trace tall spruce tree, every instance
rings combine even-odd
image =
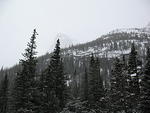
[[[88,76],[89,80],[89,92],[88,98],[89,100],[87,101],[91,104],[92,104],[97,100],[93,99],[95,98],[94,94],[96,92],[92,90],[96,89],[94,88],[95,86],[95,82],[96,84],[95,79],[97,82],[97,76],[95,70],[96,69],[95,66],[95,61],[93,53],[90,59],[89,72],[89,78]]]
[[[27,48],[25,49],[25,53],[23,54],[24,58],[20,62],[22,68],[20,72],[18,72],[15,80],[14,89],[14,97],[15,103],[14,101],[15,107],[15,113],[32,113],[36,112],[35,109],[38,108],[34,105],[36,104],[35,99],[33,95],[36,89],[35,85],[36,69],[37,60],[35,56],[37,52],[35,51],[36,47],[36,45],[35,41],[37,33],[35,29],[29,43],[27,44]]]
[[[54,88],[55,82],[55,76],[53,76],[52,72],[51,74],[51,69],[49,65],[48,68],[42,72],[42,74],[40,78],[40,87],[39,87],[41,98],[40,112],[43,113],[57,113],[60,108],[59,107],[59,101],[57,97],[56,98],[55,86]]]
[[[150,57],[150,48],[148,46],[147,49],[146,61],[148,61]]]
[[[72,77],[71,88],[72,86],[71,90],[72,88],[72,94],[74,98],[77,98],[79,95],[79,91],[77,81],[77,73],[75,68],[75,71]]]
[[[126,70],[127,70],[127,63],[125,55],[123,55],[122,59],[123,69]]]
[[[145,58],[147,58],[145,67],[144,72],[144,73],[141,83],[141,94],[140,105],[141,113],[149,113],[150,111],[150,49],[148,46],[147,51],[147,57]]]
[[[87,68],[85,66],[85,69],[83,81],[83,93],[82,98],[84,101],[88,101],[88,93],[89,95],[88,86],[88,77]]]
[[[140,90],[139,79],[139,75],[137,69],[137,65],[138,67],[137,63],[138,59],[137,61],[137,51],[136,51],[134,43],[132,43],[131,51],[129,55],[128,68],[128,74],[129,86],[130,98],[129,100],[131,112],[135,111],[137,108],[140,94]]]
[[[98,57],[97,56],[95,60],[96,62],[95,63],[96,67],[95,65],[96,69],[97,81],[98,89],[97,89],[99,93],[98,92],[97,96],[100,100],[104,95],[104,89],[103,82],[102,78],[100,74],[100,62]]]
[[[100,101],[103,96],[104,98],[104,91],[103,82],[100,76],[100,69],[98,57],[96,60],[93,55],[94,54],[92,54],[90,62],[89,73],[89,95],[88,97],[89,107],[96,110],[96,112],[101,112],[101,106],[98,105],[100,105]]]
[[[110,94],[110,111],[115,112],[113,113],[118,112],[126,112],[128,111],[128,107],[127,103],[128,104],[127,100],[128,94],[127,87],[128,89],[127,79],[127,75],[126,70],[124,70],[125,68],[124,63],[122,63],[117,57],[115,60],[114,68],[112,72],[111,81],[111,88],[109,96]]]
[[[7,75],[7,73],[1,83],[0,88],[0,113],[7,113],[8,107],[8,85],[9,81]]]
[[[44,113],[57,113],[57,112],[62,110],[65,104],[66,100],[66,81],[63,70],[63,64],[62,60],[60,56],[60,43],[58,38],[56,46],[50,60],[50,63],[46,70],[43,73],[41,78],[42,96],[43,94],[42,111]]]
[[[112,70],[111,81],[111,90],[110,94],[111,102],[111,111],[116,112],[120,111],[119,106],[120,108],[119,102],[117,102],[121,99],[118,97],[119,92],[117,91],[119,91],[118,88],[120,86],[120,82],[118,82],[118,81],[120,77],[118,76],[122,74],[120,73],[122,73],[120,60],[117,58],[115,60],[114,69]]]
[[[56,96],[58,97],[59,101],[59,106],[61,110],[62,110],[65,105],[66,101],[66,86],[67,88],[66,83],[66,78],[64,72],[63,63],[62,59],[60,55],[60,43],[59,38],[57,41],[56,48],[55,48],[53,56],[51,58],[51,64],[50,62],[51,66],[53,75],[56,77],[55,81],[56,85],[55,83],[56,87],[55,85]]]
[[[129,74],[133,74],[137,72],[137,52],[135,48],[135,44],[133,43],[132,42],[131,51],[129,55],[128,68],[128,72]]]

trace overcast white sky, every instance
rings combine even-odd
[[[37,38],[37,47],[38,55],[44,54],[49,51],[54,39],[58,33],[63,33],[70,37],[75,43],[81,43],[93,40],[102,35],[114,29],[119,28],[141,27],[145,26],[150,20],[150,0],[0,0],[0,60],[0,66],[9,67],[17,63],[22,56],[21,53],[23,53],[27,43],[28,42],[34,28],[36,28],[39,35]]]

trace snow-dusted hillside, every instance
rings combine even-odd
[[[148,33],[150,33],[150,24],[149,22],[147,26],[143,28],[143,32],[144,31]]]
[[[149,43],[150,39],[150,35],[148,31],[148,27],[144,27],[147,28],[147,31],[144,31],[144,28],[140,29],[136,28],[128,29],[118,29],[111,32],[106,35],[104,35],[97,39],[91,42],[70,47],[71,48],[67,48],[62,51],[62,54],[65,56],[74,55],[72,56],[79,57],[88,56],[92,53],[93,53],[98,56],[102,58],[107,58],[105,57],[111,58],[119,56],[122,54],[128,54],[130,51],[131,44],[134,42],[139,53],[139,55],[145,55],[146,50],[145,50]]]

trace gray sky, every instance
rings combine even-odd
[[[0,66],[9,67],[17,63],[22,56],[21,53],[23,53],[27,43],[28,42],[34,28],[36,28],[39,35],[37,38],[37,46],[38,56],[44,54],[49,51],[54,39],[58,33],[62,33],[67,35],[72,40],[76,43],[80,43],[90,41],[95,39],[103,34],[107,33],[112,30],[118,28],[143,27],[150,21],[150,0],[0,0],[0,51],[1,55],[0,60]]]

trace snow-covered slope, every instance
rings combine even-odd
[[[137,34],[142,33],[150,33],[143,29],[147,29],[147,27],[146,27],[144,28],[140,29],[142,28],[131,28],[125,29],[127,28],[118,29],[111,31],[110,34],[113,33],[125,33],[123,32],[130,33],[139,33]]]
[[[72,56],[79,57],[88,56],[92,53],[93,53],[98,56],[102,58],[106,58],[106,57],[110,58],[117,57],[123,54],[128,54],[130,51],[131,44],[134,42],[138,51],[141,56],[144,56],[146,52],[146,48],[149,44],[150,40],[150,33],[147,26],[144,28],[140,29],[141,28],[122,29],[118,29],[108,33],[107,35],[104,35],[97,39],[91,42],[70,47],[71,48],[67,48],[62,51],[62,54],[65,56],[74,55]],[[147,28],[147,32],[146,29],[146,27]]]
[[[150,21],[147,26],[143,28],[143,32],[144,30],[145,32],[150,33]]]
[[[146,26],[142,28],[127,28],[117,29],[110,32],[111,33],[120,33],[124,32],[129,33],[136,33],[140,34],[143,33],[150,34],[150,23],[148,23],[147,26]]]

